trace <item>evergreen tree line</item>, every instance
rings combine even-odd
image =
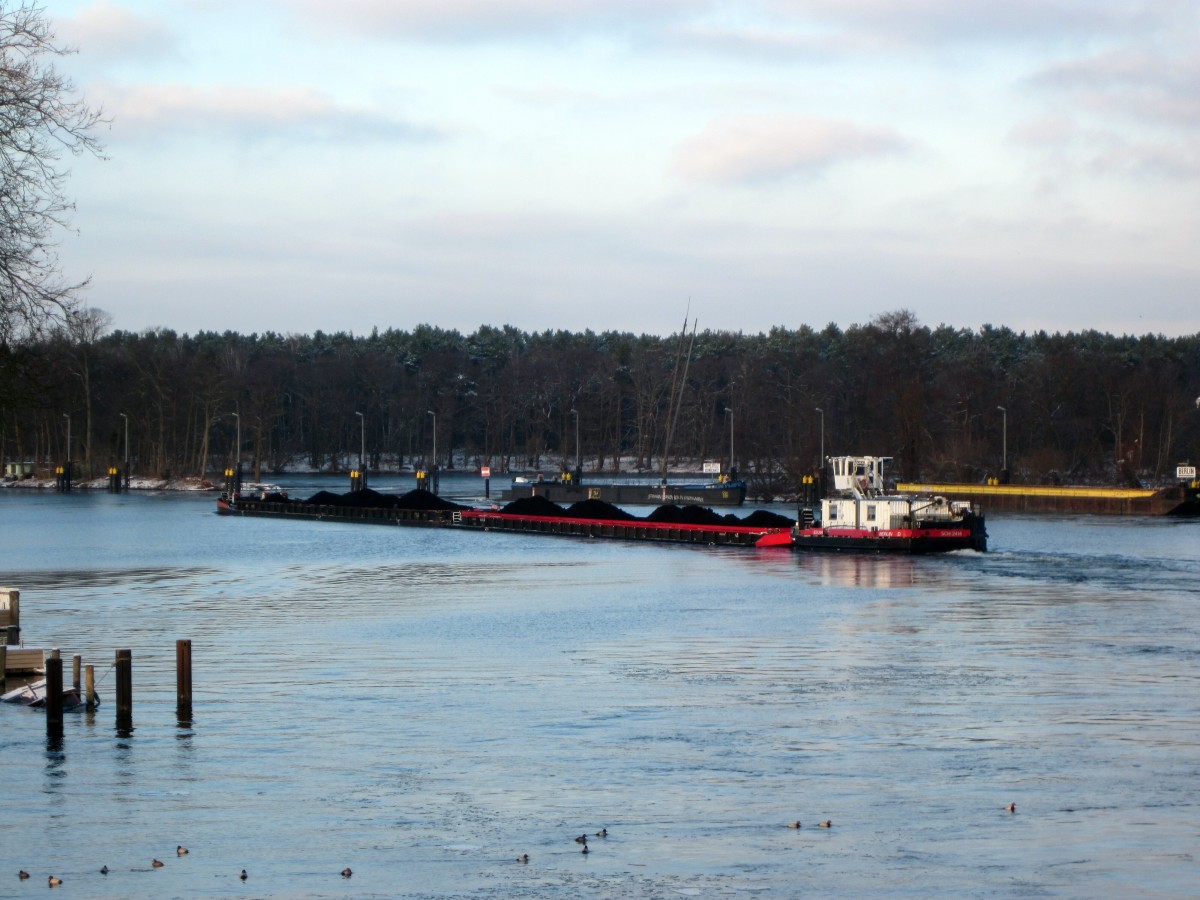
[[[573,468],[578,454],[586,471],[693,469],[700,460],[735,462],[758,497],[787,493],[817,468],[821,453],[893,455],[893,473],[905,478],[972,482],[1009,472],[1021,484],[1170,480],[1177,462],[1200,457],[1200,335],[1131,337],[1095,332],[1026,334],[991,325],[975,330],[923,326],[905,309],[850,327],[774,329],[763,335],[705,331],[663,337],[614,332],[523,331],[485,326],[468,335],[427,325],[369,334],[178,334],[169,330],[104,333],[105,314],[91,311],[49,336],[0,346],[0,452],[6,461],[34,461],[46,470],[70,456],[78,478],[92,477],[129,457],[135,475],[218,477],[237,451],[256,478],[299,464],[315,470],[342,471],[356,465],[362,448],[373,471],[408,465],[491,466],[494,472]]]

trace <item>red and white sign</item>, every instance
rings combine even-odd
[[[482,466],[480,471],[481,477],[486,478],[490,478],[490,467],[486,466]]]

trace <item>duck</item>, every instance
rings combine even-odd
[[[581,851],[582,854],[588,854],[590,851],[587,845],[585,843]]]
[[[529,859],[529,855],[526,853],[518,857],[517,856],[517,861],[524,864],[528,863]]]
[[[586,833],[574,838],[575,843],[586,844],[587,842],[587,837]]]
[[[1005,810],[1011,813],[1016,813],[1016,806],[1015,802],[1010,802],[1005,808]]]
[[[164,866],[164,863],[156,858],[152,859],[152,868],[160,868]]]
[[[607,828],[605,827],[598,831],[595,836],[603,838],[607,838]]]
[[[99,870],[101,875],[106,875],[109,873],[109,869],[107,865],[103,865],[101,869]]]
[[[345,867],[341,872],[342,878],[350,878],[353,874],[350,867]]]
[[[239,877],[243,881],[247,880],[248,876],[246,869],[242,869]]]
[[[62,879],[51,874],[48,878],[48,884],[51,888],[62,884],[63,883]]]
[[[803,826],[800,820],[796,820],[796,821],[788,823],[786,827],[793,829],[799,829]]]
[[[818,823],[818,827],[825,828],[831,828],[833,824],[831,820],[826,820],[826,821]]]
[[[24,880],[30,878],[30,873],[24,870],[20,870],[18,873],[19,880]]]
[[[176,851],[178,856],[183,856],[189,854],[189,850],[181,845],[178,845]]]

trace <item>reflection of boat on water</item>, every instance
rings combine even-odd
[[[910,588],[917,583],[917,562],[910,554],[901,554],[821,553],[817,554],[797,554],[795,558],[803,569],[824,586],[880,588]]]
[[[36,708],[44,708],[47,700],[47,682],[45,678],[30,683],[1,695],[0,702]],[[80,706],[83,702],[78,691],[73,686],[67,685],[62,692],[62,709],[71,709]]]
[[[715,480],[694,483],[630,482],[583,483],[569,478],[554,480],[542,480],[517,477],[501,497],[506,502],[538,495],[558,504],[569,504],[589,500],[597,500],[616,505],[651,505],[742,506],[746,496],[746,482],[739,480]]]
[[[985,552],[987,537],[984,518],[978,507],[966,501],[953,501],[939,495],[887,493],[884,485],[883,468],[889,457],[844,456],[829,458],[836,496],[822,499],[818,505],[801,509],[799,521],[793,532],[793,546],[799,549],[818,550],[881,551],[919,554],[968,549]]]

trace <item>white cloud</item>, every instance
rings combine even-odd
[[[436,136],[434,130],[397,119],[380,110],[345,106],[324,92],[305,87],[273,88],[144,84],[132,87],[100,87],[96,92],[113,118],[115,136],[171,136],[183,133],[223,134],[251,140],[279,136],[312,140],[377,139],[421,140]]]
[[[86,52],[88,57],[108,61],[131,59],[145,60],[166,57],[177,51],[178,40],[171,28],[161,16],[139,14],[126,7],[102,0],[77,10],[73,16],[55,16],[54,21],[56,32],[63,41]]]
[[[474,38],[493,35],[534,35],[593,27],[598,24],[622,28],[646,21],[654,21],[708,5],[694,0],[522,0],[343,0],[334,6],[320,0],[281,3],[281,7],[302,16],[309,24],[327,30],[353,31],[377,36],[420,35],[450,38]]]
[[[849,161],[896,154],[904,149],[905,143],[891,130],[863,128],[846,122],[819,118],[782,116],[749,116],[720,120],[709,125],[704,132],[681,145],[676,153],[673,168],[678,175],[688,180],[724,183],[757,183],[798,175],[819,173],[833,166]]]

